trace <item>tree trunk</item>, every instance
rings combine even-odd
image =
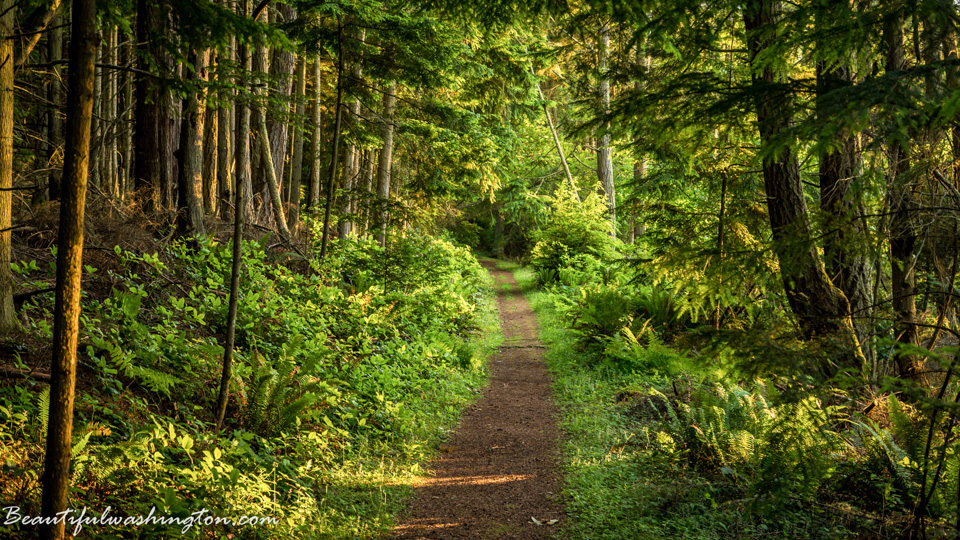
[[[888,148],[888,190],[887,197],[891,215],[889,234],[889,243],[891,259],[891,279],[892,305],[896,319],[896,336],[898,343],[908,347],[919,346],[919,330],[916,324],[915,252],[917,247],[917,232],[914,218],[917,206],[912,189],[905,175],[910,169],[909,147],[896,138],[892,138]],[[903,28],[902,11],[897,9],[884,26],[884,38],[887,48],[886,71],[890,73],[902,70],[904,66]],[[903,351],[897,351],[895,358],[900,376],[906,378],[919,378],[923,370],[923,362],[916,355]]]
[[[159,133],[159,152],[161,180],[161,187],[165,208],[174,211],[177,207],[177,184],[178,177],[176,153],[178,146],[181,102],[174,97],[171,92],[164,92],[158,97],[161,101]],[[165,55],[164,62],[169,60]]]
[[[567,180],[573,195],[577,203],[581,202],[576,184],[571,173],[558,133],[551,115],[539,82],[536,83],[539,98],[543,103],[543,108],[552,137],[560,159]]]
[[[343,22],[338,19],[338,41],[337,92],[335,106],[335,121],[333,141],[333,148],[327,188],[320,256],[321,261],[325,260],[329,238],[329,224],[334,195],[334,186],[338,167],[339,147],[342,118],[342,101],[344,68],[343,45]]]
[[[605,194],[613,236],[617,235],[616,202],[612,157],[610,126],[608,122],[603,122],[600,129],[600,134],[597,152],[597,166],[598,178]],[[609,23],[604,22],[600,31],[600,40],[598,68],[600,72],[599,97],[600,113],[605,114],[609,113],[610,105],[610,82],[608,70],[610,37]]]
[[[860,190],[852,189],[859,180],[861,165],[861,151],[858,135],[844,131],[838,134],[834,145],[820,156],[819,178],[820,206],[824,216],[823,248],[825,268],[833,283],[842,291],[849,301],[852,318],[867,321],[873,301],[871,282],[872,262],[856,244],[866,241],[869,235],[862,218],[864,211]],[[828,67],[822,63],[817,67],[817,106],[819,115],[824,116],[828,114],[824,109],[824,99],[830,99],[829,94],[853,82],[853,73],[849,66],[841,64]],[[872,321],[855,325],[859,339],[863,344],[871,333]]]
[[[365,237],[369,237],[370,233],[372,204],[376,196],[374,189],[375,166],[376,158],[376,151],[372,149],[366,152],[366,158],[364,164],[364,172],[363,176],[364,180],[363,192],[366,203],[364,214],[364,219],[362,227]]]
[[[264,202],[269,200],[269,188],[265,182],[266,173],[262,159],[262,154],[257,148],[251,148],[251,161],[254,173],[253,186],[255,193],[262,193],[261,197],[252,202],[258,216],[262,216],[261,206]],[[271,65],[270,48],[263,44],[258,44],[253,55],[253,71],[258,77],[256,85],[263,90],[264,97],[269,95],[268,77]],[[261,12],[260,22],[268,25],[273,14],[269,6]],[[251,115],[256,114],[254,109],[266,108],[268,103],[257,105],[251,104]],[[253,124],[254,136],[259,137],[259,128]],[[256,122],[255,116],[251,121]]]
[[[207,107],[204,116],[203,155],[203,171],[202,175],[203,187],[203,205],[206,212],[212,215],[217,212],[218,194],[218,159],[219,155],[218,148],[220,124],[219,125],[220,116],[217,109]],[[215,77],[215,73],[210,76]]]
[[[103,68],[95,66],[94,95],[94,111],[92,119],[92,127],[91,156],[89,168],[89,184],[102,191],[102,173],[101,156],[103,152],[103,142],[104,142],[102,121],[103,113]],[[102,64],[103,58],[102,48],[97,46],[95,64]],[[97,40],[103,41],[102,28]]]
[[[301,125],[294,131],[293,157],[291,163],[291,179],[289,193],[290,210],[288,218],[290,227],[294,227],[299,219],[303,165],[304,129]],[[295,118],[299,121],[305,117],[306,67],[307,59],[303,55],[298,62],[297,71]]]
[[[204,111],[205,103],[204,90],[198,90],[184,100],[180,138],[181,142],[179,152],[180,162],[178,179],[179,193],[178,227],[182,234],[198,237],[206,235],[203,206],[203,155]],[[190,78],[199,83],[206,78],[206,67],[209,50],[193,52],[191,62],[196,68]]]
[[[118,72],[114,69],[105,69],[104,74],[104,98],[103,131],[105,139],[103,146],[104,191],[109,196],[119,199],[117,143],[118,87]],[[118,33],[116,25],[107,29],[108,39],[104,49],[105,62],[110,65],[118,65]]]
[[[134,105],[134,74],[126,70],[123,74],[123,105],[121,109],[124,114],[124,133],[121,147],[119,154],[122,160],[122,179],[121,194],[124,199],[131,189],[133,184],[131,180],[133,171],[133,126],[135,119],[132,113]],[[125,66],[133,67],[135,60],[135,50],[132,41],[124,45],[125,57]]]
[[[223,90],[225,95],[221,96],[222,103],[218,110],[217,175],[217,181],[220,200],[219,206],[222,219],[226,220],[231,215],[230,208],[231,202],[234,198],[236,172],[234,167],[236,127],[236,100],[230,100],[234,95],[233,90]],[[229,40],[229,44],[225,52],[229,61],[237,60],[234,53],[236,39],[231,36]],[[223,0],[223,6],[229,8],[230,0]],[[227,104],[233,101],[232,107]]]
[[[848,365],[861,366],[864,361],[851,319],[849,303],[841,290],[834,286],[825,272],[812,238],[809,215],[803,192],[798,161],[790,148],[763,158],[762,169],[775,251],[778,256],[783,284],[791,310],[797,318],[802,336],[806,339],[817,337],[833,338],[837,340],[838,353]],[[768,64],[753,68],[754,85],[763,91],[756,91],[755,105],[761,143],[767,145],[788,127],[792,119],[792,104],[785,94],[773,92],[779,77]],[[780,0],[751,0],[743,12],[751,63],[764,56],[774,37],[780,13]]]
[[[384,97],[384,107],[382,131],[383,146],[380,151],[377,178],[377,207],[379,211],[377,223],[378,232],[376,237],[381,247],[386,247],[386,233],[388,221],[388,209],[391,185],[391,175],[394,129],[394,120],[396,109],[396,99],[397,85],[394,80],[387,88]]]
[[[49,139],[48,166],[50,170],[47,181],[47,194],[48,200],[59,200],[61,187],[62,160],[63,126],[61,117],[63,106],[63,80],[61,67],[57,64],[63,57],[63,30],[59,25],[62,19],[59,15],[51,21],[47,45],[47,58],[49,63],[53,64],[51,71],[53,76],[48,91],[48,97],[50,104],[48,111]]]
[[[13,279],[10,265],[11,261],[12,188],[13,174],[13,136],[14,114],[14,68],[15,22],[16,2],[12,0],[0,0],[0,231],[0,298],[0,335],[5,336],[15,330],[17,324],[15,316],[13,300]]]
[[[345,163],[343,188],[344,192],[342,203],[342,214],[340,224],[340,237],[345,238],[353,233],[353,224],[350,217],[354,212],[354,204],[356,184],[359,173],[359,160],[360,148],[352,142],[347,148]],[[359,115],[360,103],[358,98],[351,104],[350,111],[355,132],[359,126],[360,119]],[[351,74],[355,84],[359,84],[362,74],[362,65],[359,58],[354,61]],[[363,41],[365,37],[365,30],[359,30],[359,41]],[[352,139],[357,140],[355,135]]]
[[[269,134],[266,122],[266,113],[262,110],[257,110],[257,120],[261,145],[261,158],[266,175],[265,180],[270,200],[273,208],[274,216],[279,233],[284,240],[290,240],[290,235],[284,214],[278,179],[274,167],[269,145]]]
[[[321,97],[322,75],[319,58],[314,60],[313,85],[313,95],[311,107],[312,115],[311,121],[313,129],[313,135],[311,141],[310,193],[308,202],[311,209],[319,208],[320,201],[320,195],[321,143],[322,134],[321,123]]]
[[[145,212],[158,211],[163,205],[163,181],[161,173],[161,124],[163,103],[159,87],[151,77],[142,74],[137,77],[136,88],[135,129],[134,185]],[[150,57],[157,61],[162,57],[157,50],[156,37],[162,30],[158,4],[152,0],[138,0],[136,28],[139,54],[138,68],[143,72],[148,72],[151,64]]]
[[[57,267],[48,429],[44,465],[41,516],[52,517],[66,509],[70,478],[73,414],[80,308],[85,203],[88,171],[97,42],[95,0],[73,0],[72,38],[69,71],[70,76],[67,103],[68,114],[64,168],[64,180],[58,237]],[[41,529],[41,539],[64,539],[65,524],[61,519],[54,524],[46,525]],[[9,268],[9,260],[4,267]]]
[[[233,190],[234,196],[234,228],[233,237],[231,279],[226,337],[220,385],[215,414],[217,430],[222,428],[229,396],[229,388],[232,376],[233,355],[235,343],[236,323],[238,308],[240,275],[242,267],[242,249],[244,212],[243,189],[238,188]],[[247,114],[247,123],[249,123],[249,112]]]
[[[270,137],[271,153],[278,182],[285,177],[285,159],[288,153],[289,135],[288,127],[289,121],[285,113],[277,118],[269,118],[268,122]],[[296,58],[292,52],[278,48],[275,52],[274,63],[272,72],[280,79],[277,98],[284,103],[288,103],[292,92]],[[296,19],[296,10],[288,4],[277,3],[275,12],[271,15],[275,23],[279,24],[290,23]]]

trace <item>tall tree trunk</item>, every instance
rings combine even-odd
[[[134,185],[143,208],[147,212],[152,212],[162,208],[164,198],[162,191],[164,185],[161,172],[161,124],[163,103],[160,90],[154,79],[144,74],[140,74],[136,83],[134,181]],[[156,36],[162,31],[159,5],[153,0],[138,0],[136,25],[138,49],[138,67],[142,73],[149,73],[151,56],[156,62],[162,58],[157,48]]]
[[[366,158],[364,161],[364,171],[363,176],[364,180],[363,187],[364,199],[366,202],[364,213],[364,218],[362,227],[365,237],[370,237],[371,215],[372,204],[376,197],[374,189],[375,166],[376,160],[376,151],[372,149],[366,152]]]
[[[819,172],[820,206],[824,216],[823,248],[825,268],[832,281],[845,295],[849,301],[852,318],[866,321],[873,302],[871,279],[872,263],[857,244],[865,242],[869,235],[862,217],[864,213],[861,191],[853,189],[859,181],[861,165],[861,152],[859,136],[844,130],[837,135],[836,145],[821,154]],[[849,65],[841,64],[828,66],[821,62],[817,69],[817,114],[826,117],[829,113],[824,102],[832,98],[829,94],[853,83],[853,72]],[[864,344],[871,332],[872,322],[855,324],[859,340]]]
[[[315,211],[320,206],[320,188],[321,180],[320,176],[321,162],[321,141],[322,137],[321,120],[321,98],[322,74],[319,58],[314,60],[313,75],[313,96],[311,102],[311,120],[313,131],[311,142],[310,192],[308,202],[308,206]]]
[[[910,168],[909,148],[894,136],[888,147],[889,172],[887,197],[891,215],[889,234],[890,238],[892,306],[896,317],[896,337],[898,342],[906,347],[919,346],[919,332],[916,322],[915,252],[917,245],[917,234],[915,216],[917,205],[906,175]],[[902,5],[897,5],[893,15],[884,25],[884,38],[887,49],[885,70],[889,73],[903,70],[904,62]],[[923,370],[922,361],[908,351],[898,351],[895,356],[900,376],[907,378],[918,378]]]
[[[851,319],[849,303],[841,290],[834,285],[827,275],[812,240],[812,231],[807,207],[803,192],[798,161],[792,150],[788,148],[763,158],[762,169],[775,251],[778,256],[784,288],[792,311],[797,318],[803,338],[826,337],[837,339],[838,352],[847,364],[861,366],[864,361]],[[780,76],[768,64],[754,67],[755,105],[761,142],[766,145],[787,129],[792,119],[792,104],[787,94],[775,92]],[[751,0],[743,12],[751,63],[764,56],[775,38],[781,5],[779,0]]]
[[[0,0],[0,232],[0,290],[0,335],[8,335],[17,328],[13,300],[13,279],[10,265],[11,261],[12,188],[13,174],[14,77],[14,43],[16,2],[12,0]]]
[[[252,181],[251,142],[251,111],[248,103],[238,101],[238,121],[236,159],[235,173],[236,177],[235,189],[242,192],[244,219],[249,222],[253,219],[254,209],[252,200],[254,193]],[[248,46],[244,45],[240,47],[240,55],[244,64],[245,73],[250,73],[251,64],[251,57]],[[245,0],[244,4],[249,3]]]
[[[232,368],[236,329],[236,323],[238,308],[240,275],[242,267],[242,251],[244,208],[244,190],[238,185],[233,191],[234,197],[234,224],[230,294],[229,299],[226,338],[223,357],[221,379],[215,413],[217,431],[222,428],[229,396],[229,388],[232,376]],[[247,120],[245,123],[249,124],[249,113],[246,113]],[[249,56],[244,52],[243,57]],[[223,204],[224,209],[229,205]],[[249,142],[248,137],[243,138]]]
[[[616,202],[612,157],[610,126],[608,122],[603,122],[600,129],[600,134],[597,152],[597,166],[598,178],[606,198],[613,236],[617,235]],[[599,61],[598,66],[600,72],[599,93],[600,114],[608,114],[610,107],[610,80],[608,70],[610,37],[609,22],[603,22],[600,31]]]
[[[338,19],[338,46],[337,85],[337,92],[335,106],[335,120],[333,140],[333,148],[327,188],[320,256],[321,261],[325,259],[329,238],[329,224],[334,196],[334,187],[338,168],[339,146],[341,130],[343,101],[342,103],[344,67],[343,42],[343,21]]]
[[[92,119],[92,127],[91,156],[89,174],[89,184],[102,191],[102,165],[101,161],[103,152],[103,124],[101,120],[103,116],[103,82],[104,70],[100,67],[95,67],[94,94],[94,111]],[[103,52],[101,47],[97,47],[95,64],[102,64],[103,58]],[[103,41],[102,29],[97,39]]]
[[[205,99],[203,90],[198,89],[184,100],[180,138],[181,142],[179,151],[180,161],[178,180],[179,188],[179,200],[178,227],[182,233],[197,237],[206,235],[203,206],[203,144]],[[196,68],[190,78],[199,83],[205,79],[208,50],[191,53],[191,62]]]
[[[51,22],[47,44],[47,58],[49,63],[53,64],[51,71],[53,76],[48,91],[48,99],[50,103],[48,110],[49,140],[48,165],[51,169],[48,175],[47,184],[47,194],[48,200],[59,200],[62,165],[63,124],[61,118],[63,106],[63,80],[61,67],[57,64],[63,57],[63,30],[60,26],[61,17],[57,16]]]
[[[291,176],[289,201],[290,203],[289,226],[294,227],[299,219],[303,165],[304,129],[301,125],[294,132],[293,157],[291,163]],[[298,61],[297,72],[295,117],[299,122],[305,117],[306,67],[307,59],[304,55]]]
[[[207,107],[204,117],[203,158],[203,203],[205,211],[211,215],[217,213],[218,193],[218,159],[219,155],[218,148],[220,124],[219,125],[220,116],[215,108]],[[216,77],[215,73],[211,73],[210,77]]]
[[[255,148],[251,148],[251,163],[254,171],[253,186],[255,192],[263,195],[252,203],[260,216],[261,204],[269,199],[269,189],[265,181],[266,173],[262,159],[262,153]],[[253,70],[257,77],[257,85],[265,96],[269,95],[268,77],[270,70],[270,48],[263,44],[257,44],[253,56]],[[268,25],[273,14],[268,7],[261,12],[260,22]],[[267,108],[267,102],[259,105],[251,105],[251,115],[255,115],[254,108]],[[258,127],[253,125],[254,132],[258,132]],[[255,116],[251,121],[256,122]],[[259,137],[258,133],[252,136]]]
[[[342,215],[340,223],[340,237],[345,238],[353,232],[353,224],[349,216],[354,213],[354,204],[356,184],[359,173],[359,158],[360,148],[354,143],[350,143],[347,148],[345,163],[343,188],[344,192],[342,200]],[[360,103],[358,98],[350,105],[351,120],[354,127],[354,136],[351,140],[357,140],[356,132],[359,127],[360,120],[359,115]],[[353,64],[351,77],[358,86],[362,75],[362,64],[358,57]],[[359,33],[359,41],[363,41],[365,37],[365,31],[361,29]]]
[[[105,183],[104,181],[105,194],[119,199],[117,144],[118,87],[118,73],[114,68],[104,69],[104,112],[103,116],[104,124],[104,153],[103,158]],[[118,65],[118,30],[115,25],[107,29],[108,40],[105,47],[104,56],[106,63],[110,65]]]
[[[122,145],[119,153],[122,158],[122,197],[126,198],[131,189],[133,184],[131,180],[133,171],[133,126],[135,121],[132,113],[134,105],[134,74],[126,70],[123,74],[123,103],[122,110],[125,115]],[[135,52],[134,45],[131,41],[124,46],[125,56],[125,64],[128,68],[134,66]]]
[[[385,91],[383,103],[384,107],[382,131],[383,146],[380,151],[377,178],[377,207],[379,211],[377,223],[377,239],[381,247],[386,247],[386,233],[388,221],[388,209],[391,186],[391,174],[394,132],[394,121],[396,110],[396,100],[397,84],[393,80]]]
[[[271,151],[274,166],[278,182],[285,177],[286,166],[285,161],[289,148],[289,121],[286,113],[274,118],[268,117]],[[277,98],[284,103],[288,103],[292,92],[294,80],[293,76],[296,63],[296,56],[290,51],[277,49],[274,56],[272,72],[280,79]],[[288,4],[277,3],[275,12],[270,15],[277,24],[290,23],[296,19],[296,10]]]
[[[71,53],[69,63],[69,86],[67,100],[67,135],[64,165],[64,180],[58,237],[57,267],[48,429],[44,465],[41,516],[52,517],[66,509],[70,478],[73,414],[80,308],[85,203],[88,171],[97,42],[95,0],[73,0]],[[41,528],[41,539],[64,539],[65,525],[62,519]]]
[[[177,159],[177,152],[179,136],[181,101],[176,99],[171,92],[163,92],[159,97],[161,101],[159,135],[159,144],[161,183],[161,187],[165,208],[174,211],[177,207],[177,186],[178,182]],[[169,62],[169,58],[164,55],[164,63]],[[175,73],[170,73],[175,77]]]
[[[227,219],[232,214],[229,210],[234,196],[236,171],[234,165],[235,154],[236,120],[237,108],[233,90],[222,90],[221,100],[222,104],[218,109],[217,182],[220,201],[219,205],[222,219]],[[235,50],[236,42],[235,37],[231,36],[227,48],[223,53],[228,61],[236,60]],[[231,0],[223,0],[223,7],[230,8]],[[227,105],[232,102],[233,106]]]
[[[639,202],[636,198],[630,206],[631,216],[631,222],[629,234],[629,244],[635,243],[637,238],[643,234],[643,225],[639,218]],[[647,157],[642,157],[634,162],[633,178],[635,186],[640,186],[645,180],[647,173]]]

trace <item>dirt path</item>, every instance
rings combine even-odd
[[[557,502],[559,487],[557,410],[551,399],[549,374],[543,360],[543,350],[538,339],[536,319],[510,272],[496,270],[493,263],[483,262],[500,284],[498,302],[505,341],[499,353],[491,359],[491,381],[482,398],[464,412],[461,424],[441,448],[441,457],[431,464],[431,477],[416,487],[411,506],[393,533],[393,538],[413,539],[510,538],[526,539],[549,538],[563,523],[562,508]],[[538,526],[531,517],[543,523]]]

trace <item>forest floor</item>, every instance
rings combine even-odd
[[[430,476],[416,486],[410,506],[393,532],[393,538],[409,539],[430,538],[454,539],[465,538],[548,538],[557,533],[565,522],[560,501],[558,410],[552,399],[550,375],[544,361],[544,350],[538,338],[538,329],[535,316],[510,272],[496,269],[495,261],[482,261],[498,281],[497,298],[504,340],[499,352],[490,359],[490,382],[481,399],[464,411],[461,423],[442,446],[440,457],[430,464]]]

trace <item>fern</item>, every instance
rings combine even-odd
[[[263,362],[252,373],[248,384],[244,385],[246,392],[245,406],[242,415],[244,423],[252,430],[263,436],[275,435],[293,426],[301,413],[323,399],[327,395],[335,394],[333,388],[315,376],[315,366],[311,361],[301,366],[290,359],[297,344],[292,342],[284,351],[286,358],[276,362]]]
[[[50,387],[48,386],[40,392],[37,399],[38,417],[39,428],[38,437],[39,441],[44,439],[48,430],[50,403]]]

